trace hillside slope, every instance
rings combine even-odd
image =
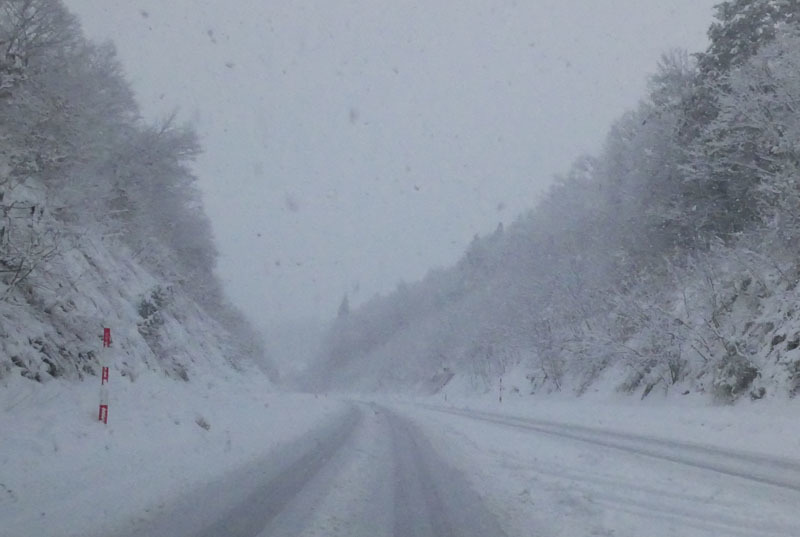
[[[800,324],[796,310],[799,267],[796,256],[800,235],[797,207],[800,196],[800,119],[796,110],[800,89],[796,75],[800,65],[800,1],[734,0],[721,3],[709,32],[710,47],[700,55],[677,51],[665,54],[649,82],[650,93],[612,126],[599,156],[579,158],[536,207],[511,226],[472,243],[459,264],[339,316],[309,377],[309,386],[318,389],[413,390],[431,393],[455,384],[472,393],[498,389],[504,377],[519,392],[563,390],[581,394],[602,380],[605,387],[645,396],[655,391],[707,394],[716,401],[794,396],[800,383]]]
[[[0,17],[0,207],[0,380],[15,374],[41,383],[56,378],[75,380],[99,374],[98,356],[103,328],[112,328],[114,370],[132,381],[142,369],[158,371],[176,379],[190,380],[194,365],[204,361],[230,371],[250,361],[268,365],[259,337],[225,297],[214,271],[217,254],[191,164],[201,150],[194,131],[169,117],[153,125],[144,123],[111,43],[99,45],[86,41],[74,16],[57,0],[4,0]]]
[[[103,327],[112,329],[113,346],[111,363],[112,371],[133,380],[142,369],[156,370],[176,379],[189,380],[195,362],[208,363],[236,368],[253,362],[259,356],[247,356],[247,347],[234,339],[233,335],[180,288],[142,266],[125,246],[104,241],[100,237],[82,236],[49,263],[32,274],[0,303],[0,377],[16,374],[41,382],[54,378],[77,380],[98,375]]]

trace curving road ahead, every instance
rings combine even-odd
[[[354,404],[345,416],[257,463],[189,495],[178,505],[155,520],[139,523],[127,536],[170,537],[269,537],[326,536],[371,537],[391,536],[414,537],[436,537],[505,536],[500,526],[462,474],[441,459],[428,440],[413,423],[390,410],[371,404]]]
[[[123,537],[490,537],[543,535],[548,537],[603,536],[702,537],[733,536],[797,537],[800,533],[800,460],[736,451],[724,447],[486,412],[419,405],[382,406],[355,402],[344,415],[252,465],[192,493],[153,519],[136,522]]]

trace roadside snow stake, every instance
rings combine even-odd
[[[100,356],[101,368],[101,383],[100,394],[99,417],[99,421],[103,421],[107,425],[108,417],[108,403],[109,405],[108,388],[106,385],[109,381],[109,368],[107,364],[107,357],[108,349],[111,345],[111,333],[110,328],[104,328],[103,335],[103,349]]]

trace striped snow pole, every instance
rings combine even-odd
[[[101,375],[100,401],[99,410],[99,420],[107,424],[108,416],[108,406],[109,402],[108,389],[107,385],[109,381],[108,352],[111,345],[111,333],[110,328],[104,328],[103,335],[103,348],[100,355]]]

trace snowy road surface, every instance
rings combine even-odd
[[[354,403],[350,411],[265,459],[193,493],[158,518],[136,528],[129,536],[276,537],[287,536],[585,536],[589,535],[640,536],[800,536],[800,461],[677,440],[498,414],[434,407]]]
[[[531,418],[512,417],[494,413],[430,407],[414,412],[424,429],[435,435],[437,446],[447,446],[452,461],[469,470],[471,481],[487,499],[486,504],[495,514],[508,535],[579,536],[593,535],[614,536],[799,536],[800,528],[800,460],[729,449],[718,443],[710,445],[653,434],[639,434]],[[716,434],[710,434],[707,439],[716,440]]]
[[[302,438],[280,452],[216,483],[190,494],[168,513],[137,528],[130,536],[266,537],[293,536],[418,536],[423,537],[446,536],[503,536],[504,532],[464,476],[441,459],[425,436],[407,419],[383,407],[371,404],[355,404],[346,416]]]

